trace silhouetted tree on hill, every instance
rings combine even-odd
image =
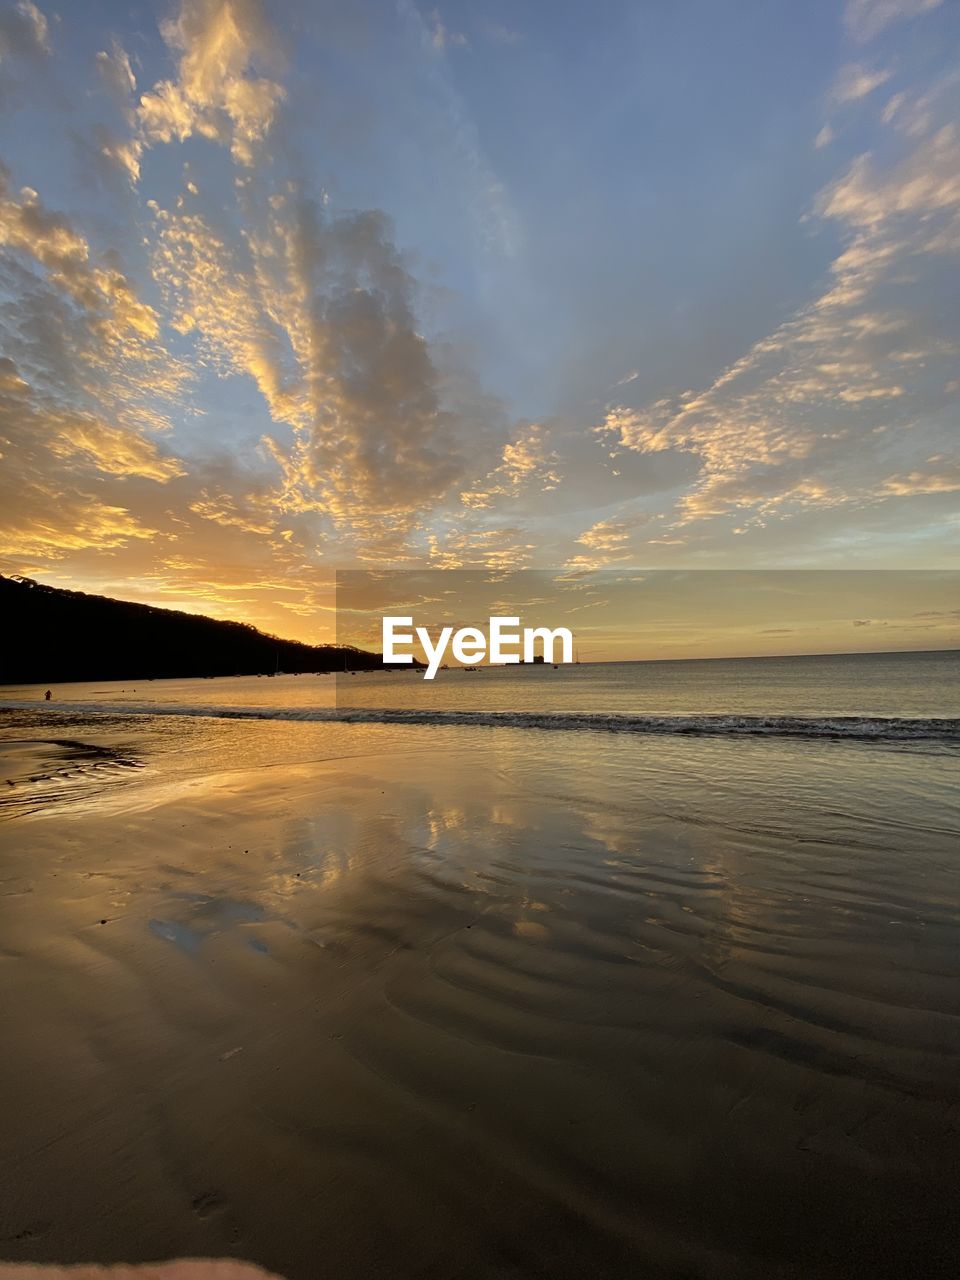
[[[211,676],[242,674],[305,673],[343,670],[344,664],[357,670],[382,667],[381,656],[356,649],[333,646],[313,646],[268,635],[247,624],[225,621],[47,586],[25,578],[0,576],[0,684]]]

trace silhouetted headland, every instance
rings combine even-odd
[[[249,625],[51,587],[26,578],[0,576],[0,613],[4,619],[0,649],[0,684],[70,682],[81,681],[290,673],[294,674],[382,668],[381,655],[350,647],[308,644],[276,638]]]

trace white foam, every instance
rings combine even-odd
[[[39,708],[34,704],[13,701],[0,703],[0,709],[26,711],[54,716],[61,713],[171,716],[351,724],[429,725],[532,729],[548,731],[571,730],[660,735],[820,738],[872,741],[934,741],[960,743],[960,718],[911,718],[851,716],[823,717],[739,715],[707,715],[661,716],[603,713],[441,710],[435,709],[278,707],[116,702],[59,702],[55,708]]]

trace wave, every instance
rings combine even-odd
[[[399,708],[305,708],[153,703],[85,702],[58,703],[56,708],[44,709],[22,702],[0,702],[2,710],[31,711],[44,717],[61,713],[169,716],[349,724],[369,724],[529,729],[708,737],[759,737],[960,743],[960,718],[912,718],[865,716],[731,715],[656,715],[621,713],[483,711]]]

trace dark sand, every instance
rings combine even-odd
[[[0,1263],[0,1280],[281,1280],[253,1264],[231,1259],[211,1259],[200,1258],[170,1260],[158,1263],[101,1265],[97,1264],[60,1265],[25,1263]]]
[[[15,1261],[138,1261],[193,1255],[248,1258],[294,1280],[322,1277],[930,1277],[956,1274],[960,1173],[956,908],[932,895],[918,915],[888,879],[866,891],[855,880],[873,866],[869,848],[832,854],[800,845],[782,854],[799,885],[766,880],[763,838],[731,838],[665,818],[638,832],[635,815],[515,790],[486,763],[456,764],[439,758],[282,767],[103,798],[3,824],[0,911],[0,993],[5,1046],[0,1061],[0,1258]]]

